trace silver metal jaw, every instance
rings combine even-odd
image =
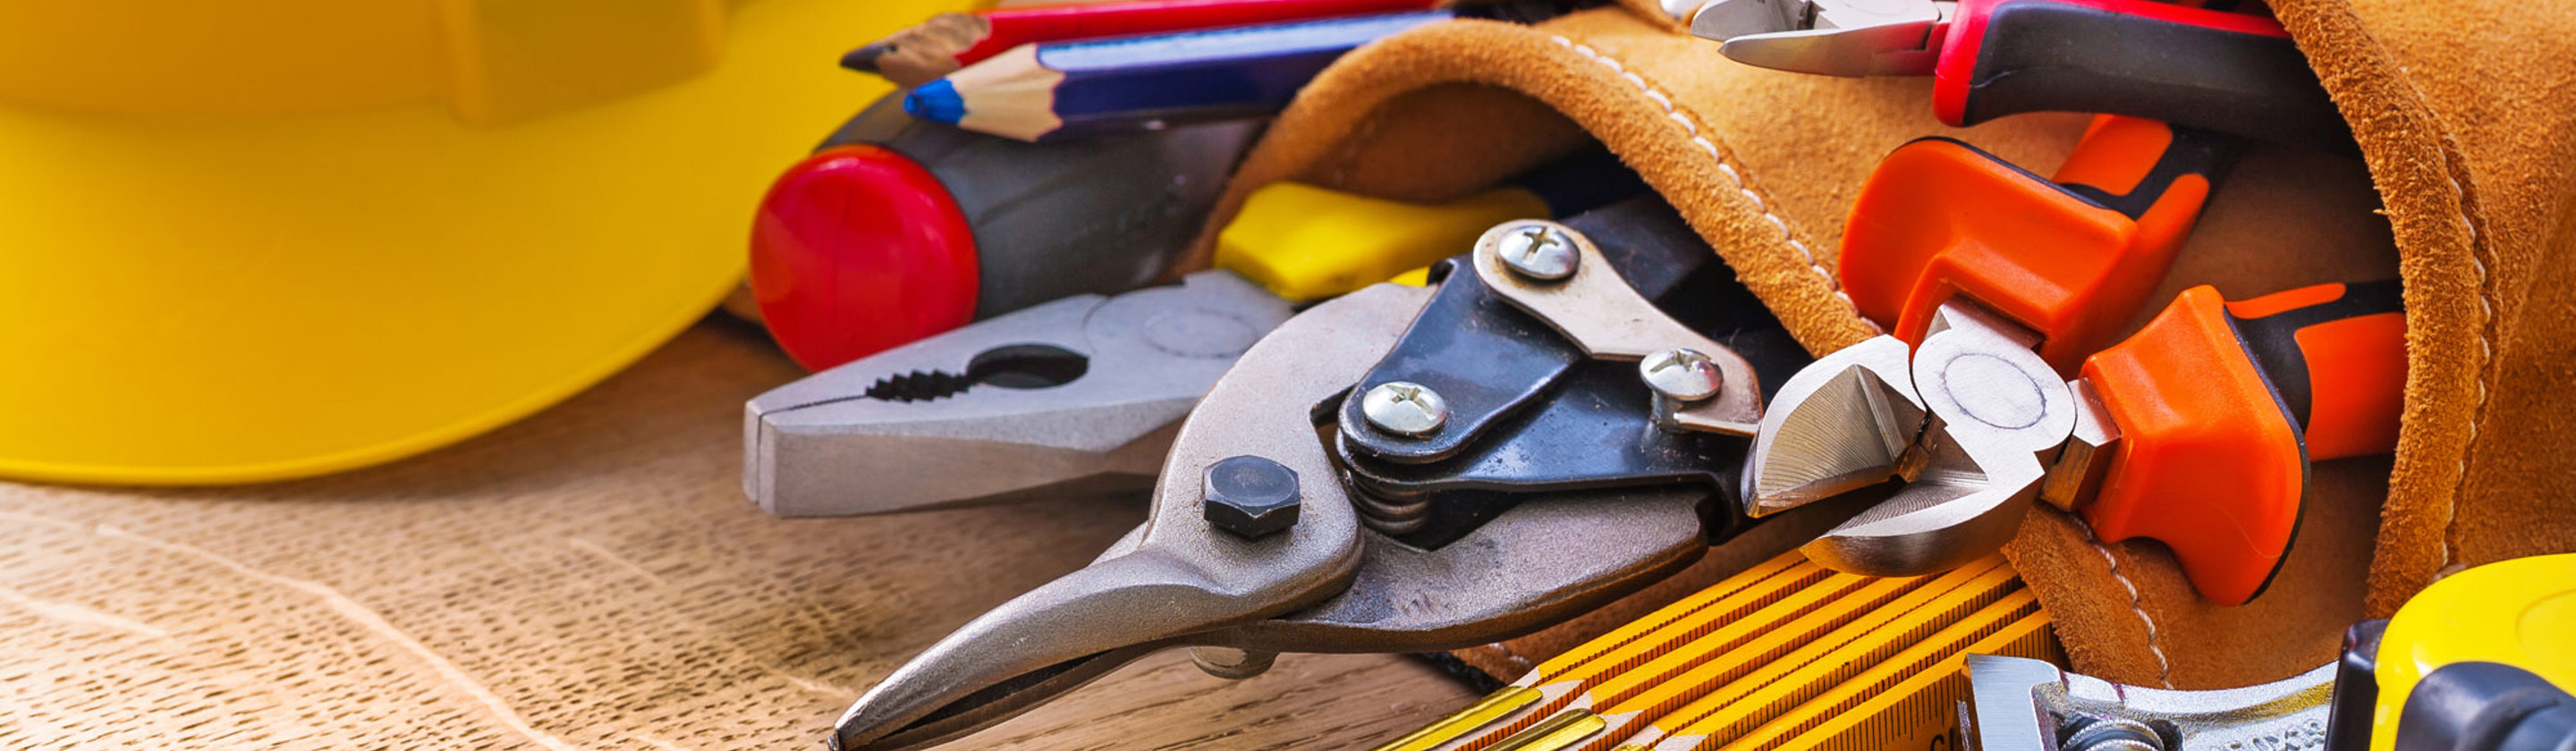
[[[1937,572],[1992,553],[2009,540],[2077,421],[2076,401],[2070,387],[2031,349],[2036,335],[1995,313],[1962,300],[1945,304],[1919,347],[1882,336],[1825,356],[1784,383],[1748,454],[1744,498],[1748,515],[1770,514],[1894,479],[1905,481],[1893,494],[1801,549],[1814,560],[1839,570],[1889,577]]]
[[[1181,285],[1152,288],[1108,298],[1087,294],[1008,314],[806,377],[750,400],[745,407],[745,492],[771,514],[794,517],[879,513],[1077,493],[1149,489],[1179,422],[1246,348],[1291,315],[1286,302],[1229,272],[1191,274]]]
[[[1936,66],[1941,42],[1956,3],[1921,0],[1715,0],[1697,8],[1688,19],[1694,35],[1723,42],[1720,53],[1735,61],[1773,69],[1837,76],[1926,75]]]

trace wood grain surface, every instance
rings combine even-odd
[[[815,749],[835,718],[858,694],[914,653],[985,608],[1083,563],[1143,517],[1140,499],[1098,499],[857,519],[781,521],[760,513],[739,490],[741,402],[800,374],[752,333],[709,323],[693,329],[633,369],[565,404],[472,442],[391,466],[303,482],[212,490],[100,489],[0,484],[0,718],[0,748],[88,748],[148,744],[182,748]],[[1202,675],[1177,653],[1144,661],[960,747],[1011,749],[1366,748],[1464,703],[1471,694],[1424,666],[1395,656],[1284,656],[1271,674],[1232,684]]]

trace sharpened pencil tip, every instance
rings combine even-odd
[[[866,73],[879,73],[878,60],[896,51],[894,44],[886,42],[878,42],[862,46],[845,53],[839,60],[840,66],[850,70]]]
[[[965,101],[950,81],[944,78],[923,84],[905,97],[904,108],[909,114],[921,119],[952,125],[960,122],[967,115]]]

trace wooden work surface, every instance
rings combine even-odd
[[[668,749],[816,748],[839,712],[901,662],[982,610],[1083,563],[1143,517],[1139,500],[1100,499],[859,519],[780,521],[758,511],[738,489],[742,401],[800,373],[750,332],[702,324],[624,374],[565,404],[466,444],[383,468],[296,483],[209,490],[109,490],[0,484],[0,724],[0,748],[209,747]],[[1150,659],[971,741],[982,749],[1365,748],[1463,704],[1470,693],[1424,666],[1395,656],[1284,656],[1271,674],[1236,684],[1208,677],[1175,652]]]

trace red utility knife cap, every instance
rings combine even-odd
[[[811,370],[822,370],[965,325],[974,315],[979,277],[973,230],[957,203],[930,172],[906,157],[875,145],[847,145],[824,150],[791,167],[775,182],[759,208],[751,242],[750,281],[770,333],[795,360]]]

